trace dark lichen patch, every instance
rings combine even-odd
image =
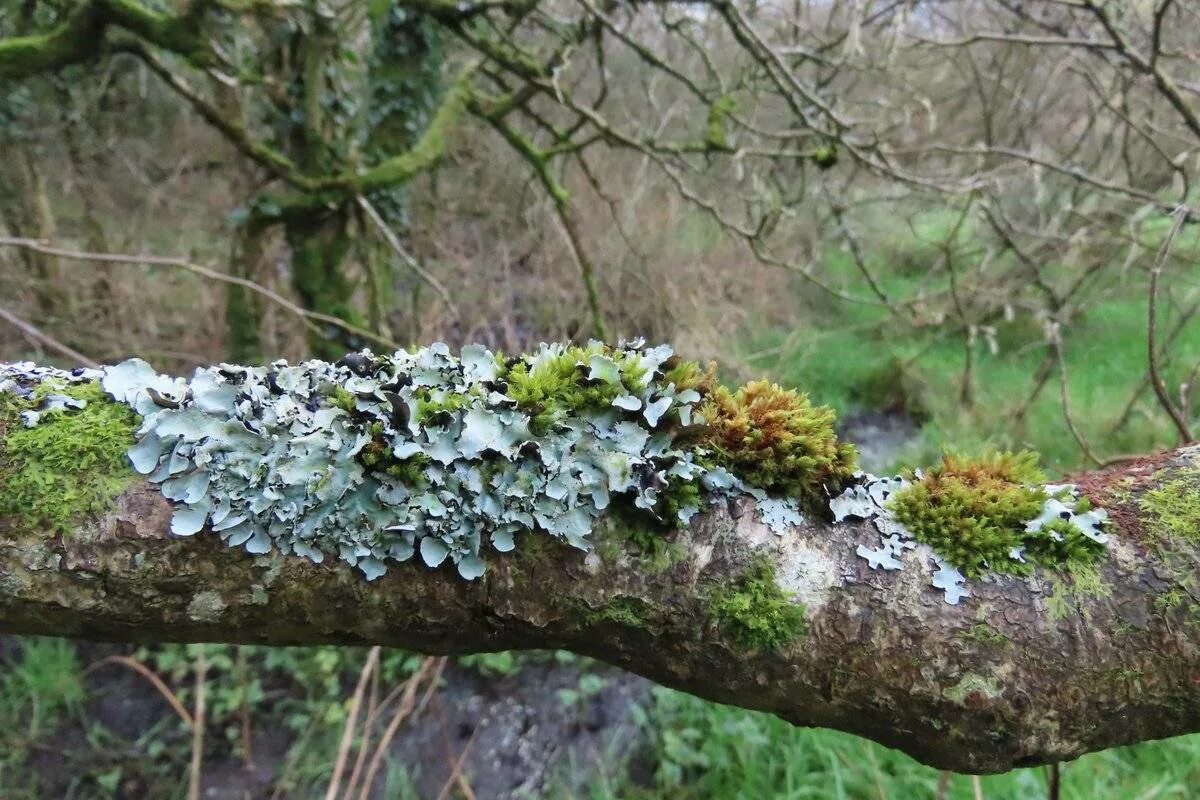
[[[890,499],[889,505],[897,520],[909,530],[914,538],[929,545],[971,578],[988,571],[1012,574],[1028,574],[1036,566],[1059,569],[1094,563],[1105,551],[1103,543],[1086,535],[1064,507],[1065,518],[1051,518],[1037,525],[1029,524],[1043,516],[1045,506],[1052,498],[1040,484],[1044,481],[1035,453],[998,453],[974,460],[951,455],[944,456],[941,464],[916,477]],[[1087,512],[1087,503],[1077,511]]]
[[[52,534],[67,534],[78,517],[105,511],[119,494],[136,480],[126,454],[133,442],[139,419],[132,409],[109,398],[95,381],[71,385],[45,383],[28,399],[0,391],[0,517],[13,517],[30,529],[40,527]],[[25,428],[18,415],[35,407],[40,399],[51,392],[86,402],[80,410],[63,408],[43,413],[35,426]]]
[[[777,583],[774,565],[766,557],[758,560],[729,586],[716,587],[709,596],[708,607],[710,616],[720,631],[741,647],[749,649],[778,649],[808,632],[804,605],[791,601]]]
[[[711,452],[711,459],[751,485],[790,497],[798,498],[811,508],[849,481],[856,468],[856,453],[852,444],[839,442],[835,433],[835,414],[829,407],[813,405],[806,395],[765,381],[753,381],[733,391],[720,385],[713,389],[698,411],[704,420],[704,428],[699,435],[699,443]]]
[[[1155,487],[1141,494],[1137,501],[1144,529],[1149,537],[1162,543],[1177,540],[1194,542],[1200,540],[1200,468],[1189,467],[1180,470],[1158,473],[1163,481]]]

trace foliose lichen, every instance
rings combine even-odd
[[[364,350],[334,364],[318,361],[253,368],[225,364],[197,370],[190,380],[162,376],[137,358],[102,370],[103,390],[143,417],[128,461],[176,504],[171,533],[188,537],[207,527],[228,543],[258,554],[276,550],[320,561],[331,555],[358,567],[370,580],[384,573],[388,560],[403,561],[418,553],[431,568],[449,560],[467,580],[483,574],[486,550],[513,550],[518,533],[546,534],[587,550],[594,523],[615,499],[669,525],[684,523],[713,499],[752,495],[764,520],[778,532],[803,520],[797,498],[772,494],[722,465],[722,458],[686,433],[708,424],[700,409],[711,389],[710,374],[675,359],[670,348],[637,341],[610,347],[594,341],[585,346],[544,345],[528,356],[504,357],[479,346],[466,346],[456,358],[444,344],[379,357]],[[821,459],[833,430],[829,419],[826,432],[814,423],[805,428],[820,444],[791,459],[780,441],[772,444],[781,471],[788,464],[797,474],[774,481],[771,488],[813,484],[827,474]],[[786,416],[778,425],[795,447],[807,447],[797,417]],[[770,430],[772,416],[753,416]]]
[[[88,370],[68,372],[22,364],[0,365],[0,516],[17,518],[30,528],[41,528],[52,534],[68,534],[76,517],[105,509],[113,498],[137,479],[125,458],[138,424],[136,414],[127,406],[111,401],[98,384],[99,372]]]
[[[882,537],[879,549],[859,545],[857,552],[874,569],[901,570],[905,551],[924,546],[920,556],[933,562],[932,585],[945,593],[946,602],[953,604],[970,595],[966,580],[988,572],[1004,574],[1028,574],[1035,566],[1056,570],[1088,568],[1105,552],[1108,536],[1103,530],[1108,514],[1102,509],[1093,509],[1073,485],[1046,485],[1033,454],[998,453],[981,459],[966,459],[950,456],[928,471],[882,478],[860,474],[854,484],[829,503],[836,522],[851,516],[873,520]]]

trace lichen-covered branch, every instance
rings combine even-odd
[[[1027,457],[949,462],[932,471],[885,480],[845,476],[848,450],[827,437],[828,413],[768,384],[721,391],[702,372],[668,360],[664,350],[588,346],[499,360],[477,347],[456,358],[441,350],[255,370],[224,366],[178,382],[133,364],[70,376],[21,366],[0,376],[0,631],[134,641],[385,644],[442,653],[521,648],[568,648],[708,698],[774,713],[796,724],[839,728],[900,748],[927,764],[967,772],[989,772],[1070,758],[1092,750],[1200,730],[1200,598],[1196,570],[1200,538],[1200,448],[1185,448],[1073,478],[1075,487],[1011,487],[1032,468]],[[562,464],[621,460],[632,479],[575,469],[576,484],[561,486]],[[299,398],[287,423],[325,419],[327,427],[279,436],[280,414]],[[668,464],[690,463],[669,490],[653,477]],[[350,510],[395,517],[372,533]],[[308,501],[339,480],[348,488],[336,500]],[[373,432],[347,460],[339,460],[358,429]],[[247,472],[241,453],[272,441]],[[540,511],[512,529],[526,499]],[[459,474],[458,497],[444,493],[450,473]],[[762,457],[755,463],[738,450],[754,442]],[[305,463],[326,476],[304,484]],[[488,486],[512,489],[492,505]],[[149,479],[117,462],[128,455]],[[726,471],[735,482],[697,478]],[[797,503],[785,517],[774,503]],[[947,582],[954,563],[967,573]],[[1021,510],[986,506],[989,498]],[[602,485],[610,501],[596,508]]]

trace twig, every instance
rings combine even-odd
[[[945,800],[952,775],[951,771],[943,770],[939,772],[937,784],[935,792],[935,800]]]
[[[195,676],[194,723],[192,731],[191,764],[189,778],[188,800],[200,800],[204,736],[206,723],[206,681],[208,666],[206,646],[202,644],[197,650],[195,661]]]
[[[19,317],[6,309],[0,307],[0,318],[19,330],[26,336],[67,357],[85,366],[98,369],[101,365],[42,331],[27,321]]]
[[[82,671],[81,675],[86,675],[104,665],[112,663],[127,667],[143,677],[152,684],[157,691],[164,697],[175,712],[190,728],[194,728],[196,724],[191,713],[185,708],[174,693],[154,672],[132,657],[120,655],[112,655],[103,658],[91,664]]]
[[[1095,454],[1090,445],[1076,426],[1070,409],[1069,396],[1069,382],[1065,360],[1063,353],[1061,329],[1058,322],[1053,322],[1049,332],[1050,345],[1058,366],[1062,412],[1070,432],[1085,456],[1097,466],[1101,466],[1104,462]]]
[[[253,769],[255,765],[253,757],[251,724],[248,698],[246,646],[237,646],[235,666],[238,684],[240,688],[239,711],[241,726],[241,734],[243,749],[243,761],[246,769]]]
[[[1158,283],[1173,241],[1189,214],[1188,209],[1181,205],[1174,213],[1174,222],[1157,255],[1151,271],[1148,295],[1148,329],[1147,336],[1148,358],[1148,368],[1152,386],[1160,404],[1172,420],[1180,436],[1180,444],[1193,441],[1193,437],[1183,411],[1176,406],[1168,394],[1159,369],[1156,339],[1156,329]]]
[[[371,203],[361,194],[356,196],[356,202],[367,215],[390,247],[414,272],[431,286],[439,295],[453,314],[458,315],[457,308],[453,301],[449,292],[441,282],[421,265],[419,261],[405,249],[397,236]]]
[[[325,800],[336,800],[354,737],[354,733],[359,712],[362,704],[366,686],[372,672],[377,666],[381,650],[381,646],[375,646],[370,649],[352,698],[350,709],[344,728],[333,772],[325,796]]]
[[[1061,792],[1061,762],[1053,762],[1047,766],[1047,800],[1059,800]]]
[[[124,264],[173,267],[185,270],[216,281],[240,286],[256,293],[298,316],[314,330],[320,331],[317,322],[333,326],[356,336],[375,342],[393,350],[402,349],[399,345],[390,339],[364,328],[354,325],[334,316],[305,309],[273,291],[253,281],[189,262],[183,258],[111,253],[98,253],[64,249],[39,240],[13,237],[0,237],[0,246],[15,247],[71,260]]]
[[[370,760],[361,789],[359,800],[368,800],[378,772],[381,767],[391,741],[403,720],[409,716],[415,707],[414,700],[422,679],[431,674],[425,700],[431,694],[446,663],[446,657],[427,657],[404,685],[403,695],[396,711],[380,739]]]
[[[470,736],[453,765],[450,774],[438,794],[436,800],[446,800],[452,787],[463,784],[464,779],[462,773],[462,768],[466,758],[470,751],[476,736],[482,726],[477,725],[473,730]]]

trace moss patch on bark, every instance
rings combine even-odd
[[[133,443],[138,421],[136,413],[124,404],[113,402],[94,381],[70,386],[47,384],[37,390],[36,399],[53,392],[86,401],[84,409],[45,412],[35,427],[26,428],[18,415],[33,405],[10,394],[0,392],[0,517],[17,518],[26,529],[40,528],[51,534],[68,534],[73,519],[106,510],[114,499],[137,479],[125,454]]]

